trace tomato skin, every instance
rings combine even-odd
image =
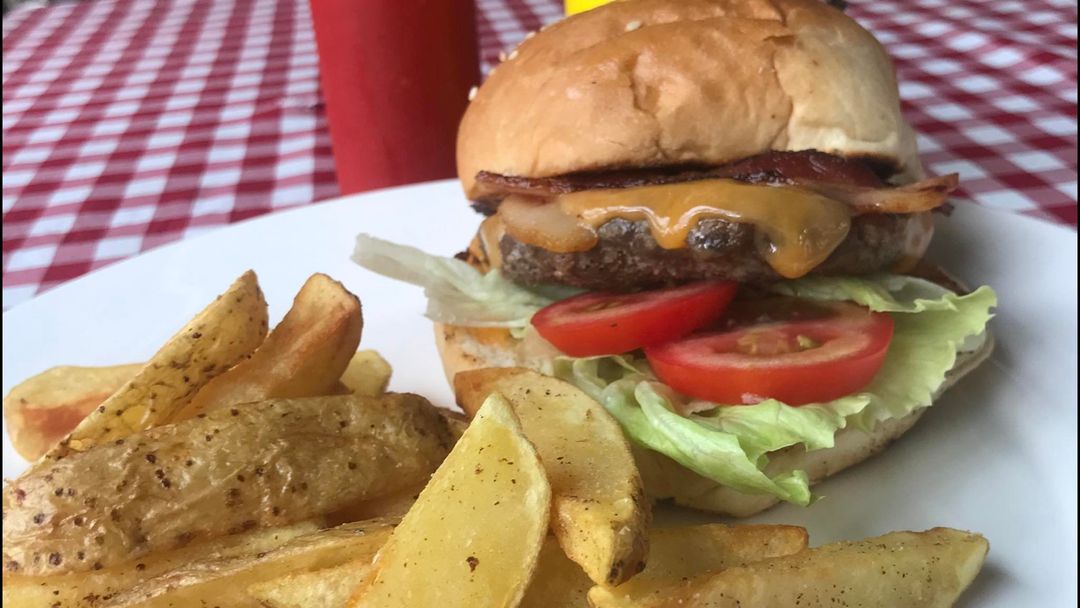
[[[883,364],[893,334],[893,319],[886,313],[876,313],[850,303],[831,303],[825,306],[834,312],[831,316],[792,321],[764,321],[735,327],[730,330],[693,335],[681,340],[644,349],[649,363],[659,379],[679,393],[721,404],[753,404],[769,397],[794,406],[833,400],[857,392],[869,384]]]
[[[737,284],[730,282],[702,282],[675,288],[626,294],[586,293],[557,302],[542,309],[533,316],[532,323],[541,336],[567,355],[578,357],[618,354],[677,339],[718,320],[737,292]]]

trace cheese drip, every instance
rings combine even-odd
[[[851,208],[843,203],[799,187],[756,185],[724,179],[713,179],[674,184],[618,189],[582,191],[543,199],[512,196],[503,201],[499,211],[509,233],[520,241],[560,253],[587,251],[597,244],[596,230],[605,223],[617,218],[646,222],[654,239],[662,249],[686,248],[688,235],[701,220],[713,218],[752,225],[756,230],[755,245],[766,262],[782,277],[795,278],[805,275],[826,260],[847,236],[851,223]]]

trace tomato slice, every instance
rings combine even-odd
[[[582,357],[624,353],[647,346],[671,341],[715,322],[724,312],[737,291],[737,284],[732,282],[701,282],[675,288],[625,294],[587,293],[554,303],[538,311],[533,317],[532,322],[539,334],[562,352],[575,357]]]
[[[865,387],[881,368],[893,333],[893,319],[889,314],[873,312],[866,308],[847,302],[814,303],[788,298],[740,302],[726,320],[729,327],[722,331],[691,335],[681,340],[646,348],[645,352],[652,369],[661,381],[685,395],[722,404],[753,404],[771,397],[793,406],[828,401],[854,393]]]

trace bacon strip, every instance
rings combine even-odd
[[[543,198],[585,190],[630,188],[711,179],[733,179],[749,183],[799,186],[848,204],[855,214],[886,213],[904,214],[935,210],[948,212],[947,197],[958,188],[958,174],[950,174],[899,187],[888,186],[863,163],[818,152],[775,152],[756,156],[725,166],[710,168],[677,168],[638,170],[618,170],[539,178],[500,175],[487,172],[478,173],[477,182],[483,185],[485,197],[477,203],[487,211],[493,211],[504,197],[515,194]]]
[[[515,194],[544,197],[586,190],[638,187],[717,178],[733,179],[750,183],[783,184],[800,180],[847,184],[865,187],[880,187],[884,184],[876,171],[877,167],[866,161],[844,158],[817,151],[771,152],[753,156],[718,167],[691,166],[598,171],[539,178],[503,175],[482,171],[477,174],[476,181],[481,187],[481,202],[494,205],[506,195]]]

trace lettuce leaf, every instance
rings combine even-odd
[[[813,501],[805,472],[786,471],[771,475],[765,472],[768,452],[799,444],[811,450],[833,447],[836,432],[850,424],[869,430],[882,420],[901,418],[930,403],[956,361],[957,353],[978,348],[997,298],[988,286],[961,297],[929,281],[906,276],[882,275],[869,277],[811,277],[775,284],[774,293],[816,300],[848,300],[894,316],[894,336],[881,371],[864,391],[832,401],[793,407],[772,399],[753,405],[729,405],[687,400],[656,380],[645,360],[629,355],[580,359],[560,357],[546,363],[544,371],[574,383],[602,403],[620,423],[631,440],[669,457],[705,477],[743,492],[769,494],[802,506]],[[575,293],[561,288],[530,289],[517,285],[495,271],[483,274],[460,260],[429,255],[417,249],[359,235],[353,260],[370,270],[423,287],[428,298],[427,316],[436,321],[461,325],[507,327],[521,334],[538,308]]]
[[[528,289],[502,277],[498,270],[483,274],[462,260],[432,255],[415,248],[390,242],[361,233],[357,236],[352,261],[376,273],[424,288],[429,303],[425,315],[434,321],[448,324],[491,327],[525,328],[535,311],[554,301],[568,296],[571,292],[557,289],[539,290]]]
[[[699,474],[743,491],[770,493],[790,502],[803,505],[809,504],[812,498],[805,472],[791,471],[770,478],[762,470],[768,461],[760,449],[755,454],[737,433],[719,431],[703,424],[698,416],[683,417],[674,411],[671,404],[675,398],[667,387],[652,378],[646,363],[626,357],[600,357],[584,359],[560,358],[553,363],[550,373],[580,387],[605,406],[632,440],[647,448],[666,455]]]
[[[997,303],[996,295],[990,287],[983,286],[964,296],[959,296],[936,284],[919,278],[893,275],[883,275],[873,278],[809,278],[777,284],[774,291],[802,298],[825,300],[850,300],[877,311],[894,313],[894,334],[883,368],[865,391],[875,398],[868,409],[852,418],[860,428],[870,430],[878,421],[905,416],[918,408],[930,405],[934,394],[945,381],[945,373],[954,366],[958,353],[977,349],[985,337],[985,328],[992,316],[990,311]]]

